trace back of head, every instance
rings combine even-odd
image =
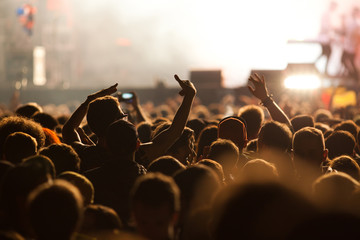
[[[328,120],[333,118],[332,114],[329,110],[323,109],[318,109],[314,114],[314,118],[315,122],[324,122]]]
[[[98,137],[104,137],[107,127],[116,120],[120,119],[123,114],[119,107],[119,102],[115,97],[109,96],[105,96],[92,101],[89,105],[87,116],[87,121],[90,128]]]
[[[152,133],[151,126],[150,124],[146,122],[143,122],[137,125],[137,130],[139,137],[140,141],[143,143],[151,142],[151,135]]]
[[[348,132],[339,130],[340,131],[335,131],[326,138],[325,143],[326,147],[329,151],[329,155],[328,155],[330,159],[334,159],[336,157],[343,155],[353,156],[356,142],[353,136]]]
[[[338,124],[334,127],[334,131],[338,131],[341,130],[349,132],[355,139],[356,141],[358,132],[358,127],[352,120],[349,120],[342,122]]]
[[[337,157],[330,162],[330,166],[332,169],[337,171],[346,173],[358,181],[360,180],[360,168],[358,164],[355,160],[348,156],[340,156],[338,157]]]
[[[16,164],[20,163],[23,159],[36,154],[37,152],[37,143],[36,139],[28,134],[21,132],[16,132],[11,134],[7,137],[5,141],[3,150],[4,154],[6,160],[14,164]]]
[[[261,159],[253,159],[248,162],[243,166],[239,175],[239,179],[244,182],[265,182],[274,181],[278,180],[278,172],[274,164],[273,164]]]
[[[239,109],[239,111],[238,116],[242,118],[246,121],[247,125],[246,127],[248,140],[256,139],[264,120],[264,112],[262,108],[258,106],[254,105],[248,105]]]
[[[42,110],[41,106],[34,102],[30,102],[30,103],[25,104],[17,108],[15,112],[16,114],[16,115],[28,118],[31,118],[34,114],[38,112],[42,112]]]
[[[100,232],[108,230],[112,231],[115,230],[119,230],[123,228],[122,222],[116,212],[111,208],[101,205],[95,204],[91,204],[85,208],[84,213],[84,218],[81,227],[81,232],[89,235],[93,232]]]
[[[197,156],[199,157],[204,155],[204,149],[205,147],[209,147],[215,140],[217,140],[218,131],[218,127],[216,126],[208,126],[202,130],[197,141]]]
[[[55,178],[56,174],[56,170],[54,165],[50,158],[46,156],[42,155],[35,155],[24,159],[21,165],[26,167],[30,169],[32,171],[37,172],[39,176],[44,176],[48,175],[53,179]]]
[[[41,185],[31,193],[28,199],[28,207],[31,227],[33,228],[35,234],[39,240],[52,239],[66,240],[71,238],[78,226],[82,216],[82,198],[78,190],[71,184],[61,180],[57,180],[52,184],[48,183]]]
[[[215,161],[210,159],[202,159],[202,160],[197,163],[197,164],[202,165],[204,165],[210,168],[216,173],[218,177],[220,182],[223,182],[224,180],[224,174],[222,165]]]
[[[325,147],[324,139],[323,135],[321,131],[315,128],[311,127],[305,127],[295,133],[293,139],[293,148],[295,160],[299,159],[304,160],[308,163],[312,165],[320,166],[320,165],[325,159],[327,155],[324,155]]]
[[[239,149],[241,151],[246,146],[247,140],[247,135],[245,123],[239,119],[235,117],[229,117],[224,119],[223,119],[219,122],[218,129],[218,136],[219,138],[231,140]]]
[[[148,239],[169,239],[173,237],[173,230],[175,223],[177,214],[180,210],[180,193],[179,189],[172,178],[159,173],[149,173],[138,178],[133,187],[131,194],[131,207],[134,217],[137,229],[140,234]]]
[[[47,147],[40,150],[39,154],[46,156],[50,158],[54,164],[56,171],[58,175],[63,172],[68,171],[79,172],[80,170],[80,159],[78,155],[75,151],[70,145],[65,144],[61,143],[63,144],[53,144]]]
[[[273,121],[269,121],[263,125],[260,131],[258,141],[258,147],[260,151],[263,147],[272,148],[283,152],[288,151],[289,151],[291,147],[291,144],[292,134],[289,128],[289,127],[284,124],[277,122]]]
[[[158,158],[149,164],[148,169],[149,172],[159,172],[165,175],[169,176],[173,176],[175,172],[176,172],[179,170],[185,169],[185,166],[179,161],[173,157],[171,156],[163,156]]]
[[[34,121],[21,117],[6,117],[1,120],[0,123],[0,157],[3,153],[3,149],[6,138],[11,134],[17,132],[21,132],[26,133],[35,138],[37,142],[37,149],[39,149],[43,146],[44,146],[45,141],[45,137],[44,133],[40,124],[34,122]]]
[[[294,129],[294,132],[296,132],[301,129],[305,127],[314,127],[315,125],[313,117],[309,115],[299,115],[297,116],[296,116],[291,119],[291,123]]]
[[[318,122],[315,123],[315,128],[320,130],[321,132],[322,130],[323,135],[326,131],[330,130],[330,127],[326,124]]]
[[[106,132],[106,143],[109,150],[112,155],[117,156],[128,156],[136,152],[138,136],[135,126],[131,123],[124,120],[117,120],[109,126]]]
[[[171,212],[178,212],[180,209],[180,193],[179,189],[172,178],[168,176],[164,175],[160,173],[149,173],[138,178],[135,183],[132,190],[131,196],[131,200],[132,208],[136,207],[135,204],[140,204],[151,207],[155,208],[160,207],[165,205],[169,207]]]
[[[41,124],[42,127],[50,129],[54,131],[57,125],[58,125],[58,121],[52,116],[50,114],[38,112],[39,113],[35,113],[32,117],[33,120],[38,123]]]
[[[77,187],[81,194],[83,198],[83,205],[86,206],[93,203],[94,199],[94,189],[93,185],[88,178],[78,173],[69,171],[67,171],[58,175],[57,179],[62,179],[67,181]]]
[[[317,203],[324,208],[333,210],[344,209],[348,203],[353,192],[360,186],[358,182],[346,173],[340,172],[333,172],[320,177],[314,182],[313,187],[313,191],[314,197]]]
[[[199,135],[200,135],[200,133],[206,126],[205,122],[201,119],[197,118],[196,119],[192,119],[188,121],[186,126],[188,127],[194,131],[195,139],[196,140],[197,140]]]
[[[303,221],[314,212],[314,208],[306,199],[295,192],[288,189],[276,183],[251,183],[243,185],[236,185],[228,188],[228,193],[221,210],[215,225],[214,239],[231,239],[235,236],[240,239],[285,239],[285,237],[293,228],[296,224]]]

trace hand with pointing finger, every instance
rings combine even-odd
[[[174,77],[175,79],[179,84],[182,89],[179,93],[181,96],[185,96],[189,95],[194,97],[197,91],[194,85],[188,80],[181,80],[175,73]]]
[[[261,77],[256,73],[250,76],[248,80],[253,83],[254,87],[254,89],[252,86],[248,85],[248,87],[251,93],[257,98],[261,101],[265,100],[269,95],[268,92],[266,85],[265,78],[266,77],[262,76]]]

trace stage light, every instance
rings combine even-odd
[[[46,52],[44,47],[38,46],[34,48],[33,55],[34,63],[33,68],[33,81],[34,85],[36,85],[41,86],[46,84],[46,73],[45,60]]]
[[[311,89],[316,89],[321,87],[321,81],[319,77],[317,75],[313,74],[300,74],[296,75],[292,75],[285,78],[284,83],[285,88],[292,89],[306,90]]]

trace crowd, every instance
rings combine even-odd
[[[152,240],[241,239],[358,239],[360,223],[360,141],[358,109],[343,109],[354,114],[342,114],[315,106],[303,108],[287,102],[278,104],[267,90],[265,77],[254,74],[249,77],[249,90],[259,104],[249,104],[249,99],[243,101],[242,106],[228,114],[227,107],[216,104],[205,107],[196,101],[196,88],[190,81],[174,76],[180,87],[180,99],[170,100],[159,109],[150,104],[142,105],[136,93],[122,105],[114,95],[117,91],[117,84],[88,96],[71,115],[51,115],[36,103],[29,103],[18,106],[14,112],[3,112],[0,121],[0,239],[75,240],[148,239]]]

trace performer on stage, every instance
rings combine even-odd
[[[317,58],[316,63],[321,57],[325,56],[326,60],[325,69],[324,73],[328,75],[328,65],[332,50],[331,44],[335,34],[335,29],[334,22],[337,18],[336,17],[336,13],[338,5],[336,2],[331,2],[329,8],[323,15],[321,21],[321,28],[319,36],[319,41],[321,45],[322,49],[322,51],[321,55]]]
[[[341,61],[346,70],[348,75],[357,82],[360,80],[358,71],[355,64],[356,51],[359,45],[360,41],[360,9],[356,7],[352,10],[352,14],[349,17],[345,19],[344,26],[344,50],[342,56]]]

